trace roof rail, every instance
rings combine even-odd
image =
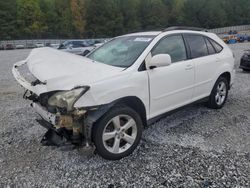
[[[193,27],[179,26],[172,26],[174,27],[169,27],[163,30],[163,32],[167,31],[180,30],[189,30],[196,31],[200,31],[209,32],[207,30],[203,28]]]

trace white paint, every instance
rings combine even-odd
[[[209,96],[214,84],[220,75],[225,72],[230,72],[232,76],[232,84],[234,76],[234,59],[231,51],[226,44],[218,38],[215,34],[203,32],[191,31],[180,31],[176,30],[167,32],[150,32],[129,34],[125,36],[138,36],[138,38],[147,36],[157,35],[132,66],[126,69],[107,65],[93,61],[87,58],[63,52],[49,48],[34,49],[27,59],[17,64],[13,67],[13,75],[21,85],[39,95],[46,92],[60,90],[69,90],[77,86],[82,86],[86,85],[90,86],[90,90],[88,91],[76,102],[75,107],[85,107],[106,104],[127,96],[134,96],[140,99],[145,106],[147,114],[147,120],[163,113],[193,102],[204,97]],[[218,42],[224,49],[220,54],[174,63],[167,66],[159,67],[152,70],[138,71],[138,69],[145,60],[147,68],[151,58],[151,51],[158,41],[164,37],[171,34],[179,34],[181,33],[195,33],[207,36]],[[19,73],[17,68],[25,64],[27,64],[32,74],[41,81],[46,82],[46,85],[31,86]]]

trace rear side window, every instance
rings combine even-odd
[[[154,56],[160,54],[169,54],[173,63],[176,62],[182,61],[187,59],[187,55],[185,45],[183,39],[181,35],[175,35],[173,36],[169,36],[161,40],[155,47],[152,51],[152,56]]]
[[[85,46],[82,41],[73,41],[73,47],[76,48],[81,47],[85,47]]]
[[[220,53],[223,49],[223,47],[219,44],[213,40],[212,39],[208,39],[211,43],[216,51],[216,53]]]
[[[206,56],[208,55],[208,51],[207,46],[203,37],[204,36],[196,35],[185,35],[185,37],[190,47],[191,53],[191,57],[193,58],[197,58],[201,57]]]
[[[211,55],[216,53],[216,51],[212,44],[211,43],[208,38],[205,38],[205,39],[207,46],[209,54]]]

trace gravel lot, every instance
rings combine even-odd
[[[237,188],[244,187],[250,187],[250,73],[245,73],[238,69],[234,86],[230,93],[227,104],[220,110],[212,110],[207,108],[202,104],[193,105],[177,112],[148,127],[144,132],[143,139],[138,149],[130,156],[119,161],[107,161],[96,155],[89,156],[80,154],[77,150],[69,151],[54,147],[42,147],[39,142],[46,130],[35,122],[36,115],[29,106],[27,102],[22,99],[23,89],[18,86],[11,73],[12,64],[28,56],[29,50],[14,50],[12,51],[0,51],[0,121],[1,125],[0,132],[0,187],[10,186],[31,187],[193,187],[233,187]],[[231,45],[237,57],[237,68],[244,49],[250,48],[250,43]]]

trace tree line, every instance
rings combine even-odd
[[[250,1],[248,0],[163,0],[0,0],[0,40],[16,39],[47,38],[88,38],[111,37],[131,32],[150,30],[156,30],[176,25],[180,25],[193,26],[207,28],[213,28],[236,25],[250,24]]]

